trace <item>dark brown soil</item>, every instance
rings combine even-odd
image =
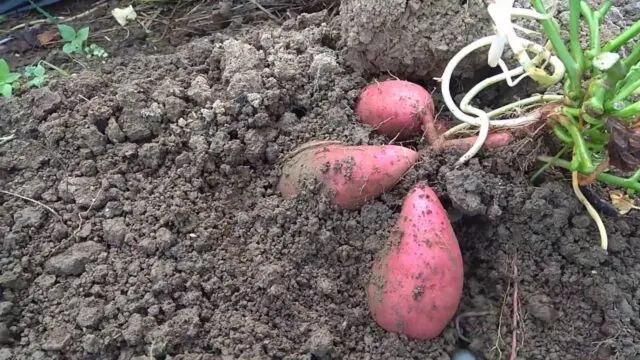
[[[274,190],[280,174],[279,160],[299,144],[312,139],[339,140],[354,144],[387,142],[356,122],[351,109],[359,90],[369,81],[344,63],[340,41],[340,28],[323,12],[291,18],[282,25],[254,24],[226,28],[161,53],[127,52],[0,104],[0,135],[15,134],[15,138],[0,147],[0,189],[41,202],[37,204],[4,192],[0,196],[0,359],[448,359],[459,343],[453,322],[437,340],[415,342],[379,329],[368,314],[365,291],[373,256],[386,244],[404,195],[417,181],[429,180],[448,207],[465,261],[465,290],[459,313],[490,311],[490,315],[462,317],[460,324],[474,351],[487,359],[507,359],[511,348],[514,269],[517,276],[522,322],[517,334],[518,359],[640,359],[640,217],[634,212],[616,218],[604,217],[610,240],[609,253],[600,250],[595,226],[575,197],[565,173],[555,172],[537,187],[528,182],[535,154],[547,151],[542,141],[526,141],[500,151],[484,152],[459,170],[451,166],[460,153],[429,154],[395,189],[355,211],[334,210],[323,188],[310,186],[294,200],[283,200]],[[407,146],[424,147],[419,141]]]

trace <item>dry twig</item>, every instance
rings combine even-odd
[[[15,197],[31,202],[40,206],[52,213],[54,215],[55,215],[58,220],[62,222],[62,217],[52,208],[46,205],[41,202],[34,199],[23,196],[16,193],[11,192],[3,190],[0,190],[0,194],[1,193]]]
[[[512,307],[512,340],[511,349],[510,360],[515,360],[517,357],[517,337],[519,317],[519,307],[518,284],[518,269],[516,263],[517,256],[514,255],[513,264],[513,284]]]

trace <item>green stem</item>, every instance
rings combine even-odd
[[[640,76],[639,78],[623,86],[614,97],[612,100],[614,102],[618,101],[622,101],[624,100],[632,94],[639,88],[640,88]]]
[[[640,101],[636,101],[636,102],[631,104],[620,110],[616,111],[613,112],[612,115],[618,117],[629,119],[629,118],[634,119],[639,116],[640,116]]]
[[[630,69],[633,66],[640,62],[640,42],[639,42],[634,45],[634,46],[631,52],[628,57],[626,57],[623,61],[623,63],[626,69]]]
[[[41,60],[40,62],[45,65],[51,68],[57,72],[61,75],[67,77],[69,76],[69,73],[61,68],[48,62],[44,60]]]
[[[571,53],[576,62],[577,66],[577,75],[578,79],[582,79],[582,72],[584,68],[584,56],[581,45],[580,38],[580,0],[569,0],[570,10],[569,8],[570,13],[569,32]]]
[[[604,121],[600,124],[596,125],[591,128],[586,132],[584,137],[587,138],[590,143],[606,144],[609,140],[609,136],[601,130],[604,126]],[[594,148],[596,146],[602,148],[604,145],[599,145],[593,144]]]
[[[634,66],[629,69],[627,74],[624,79],[623,79],[618,83],[617,90],[618,92],[623,88],[634,82],[639,79],[640,79],[640,65],[635,65],[637,66]]]
[[[587,89],[588,95],[587,99],[583,104],[583,111],[587,114],[594,117],[598,117],[604,114],[605,108],[605,103],[612,98],[613,98],[619,82],[621,80],[625,77],[626,72],[622,63],[618,58],[615,64],[604,73],[599,74],[594,78],[589,81],[588,90]]]
[[[553,157],[551,161],[547,162],[539,169],[534,173],[530,180],[531,183],[535,183],[536,179],[542,175],[546,170],[552,166],[553,166],[554,162],[558,160],[568,149],[569,148],[565,146]]]
[[[601,23],[603,18],[604,18],[610,9],[612,5],[613,0],[605,0],[601,7],[596,11],[594,15],[595,15],[599,23]]]
[[[562,109],[562,113],[568,116],[570,116],[574,118],[578,118],[580,115],[580,109],[566,106],[563,106]]]
[[[580,85],[580,79],[578,69],[578,65],[572,57],[562,39],[558,30],[555,26],[551,16],[541,21],[543,27],[559,58],[565,66],[571,85],[572,92],[571,96],[575,98],[581,96]],[[535,9],[541,14],[548,15],[541,0],[532,0],[532,3]]]
[[[46,18],[49,23],[54,24],[56,23],[56,18],[55,18],[32,0],[28,0],[28,1],[36,10],[37,11]]]
[[[574,152],[575,164],[578,168],[572,170],[579,170],[592,169],[594,167],[589,154],[589,151],[583,138],[580,132],[573,122],[569,120],[563,121],[562,125],[567,129],[573,141],[574,145]]]
[[[581,1],[580,5],[582,14],[588,24],[590,40],[590,50],[585,54],[589,60],[594,58],[598,54],[600,50],[599,23],[595,15],[592,11],[587,2]]]
[[[552,128],[554,133],[565,145],[569,146],[573,146],[573,141],[570,135],[566,133],[566,131],[563,126],[557,125]]]
[[[604,45],[602,51],[607,52],[615,52],[623,46],[630,40],[640,33],[640,20],[637,20],[632,26],[628,28],[622,33]]]
[[[594,117],[586,113],[583,113],[582,115],[582,119],[589,124],[595,126],[603,125],[605,121],[598,117]]]
[[[597,175],[596,179],[604,183],[615,186],[631,189],[635,191],[640,191],[640,184],[637,179],[640,178],[640,170],[638,170],[633,176],[627,179],[617,176],[605,173],[601,173]],[[539,156],[538,159],[546,163],[553,161],[553,165],[558,166],[567,170],[572,171],[571,166],[569,162],[565,160],[559,159],[555,159],[549,156]],[[585,174],[584,172],[581,173]]]

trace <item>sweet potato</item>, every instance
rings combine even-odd
[[[435,112],[434,102],[428,91],[419,85],[408,81],[400,80],[387,80],[368,85],[359,96],[354,110],[360,121],[373,127],[379,132],[391,138],[402,140],[420,134],[424,122],[433,120]]]
[[[293,152],[285,162],[283,166],[282,173],[277,189],[285,198],[294,196],[300,191],[300,186],[305,179],[310,177],[316,179],[331,190],[334,195],[333,203],[341,208],[348,209],[358,208],[367,201],[380,195],[394,186],[419,158],[419,154],[415,151],[404,147],[392,145],[370,145],[352,146],[334,141],[313,141],[303,145]]]
[[[513,141],[514,137],[512,133],[505,131],[500,132],[490,133],[487,137],[483,145],[483,148],[488,149],[492,149],[502,147],[507,145]],[[462,151],[466,151],[473,146],[478,136],[472,136],[463,138],[446,140],[440,143],[436,142],[432,146],[438,148],[456,148]]]
[[[404,335],[414,339],[425,340],[439,336],[455,314],[461,298],[464,278],[462,257],[458,242],[444,208],[434,191],[425,183],[416,184],[404,199],[400,216],[391,234],[388,246],[381,250],[373,264],[368,287],[368,302],[372,316],[379,326],[388,331]]]

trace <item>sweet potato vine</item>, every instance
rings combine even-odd
[[[563,148],[556,156],[538,157],[547,166],[558,166],[571,172],[574,192],[598,226],[602,248],[606,250],[608,242],[606,230],[598,213],[581,192],[580,186],[596,181],[623,188],[632,193],[640,190],[640,42],[632,43],[640,32],[640,19],[617,36],[603,43],[599,33],[603,20],[611,7],[613,0],[605,0],[598,9],[592,9],[586,1],[569,0],[568,45],[561,36],[559,23],[548,11],[541,0],[531,0],[532,9],[514,8],[514,0],[494,0],[487,8],[497,33],[477,40],[465,47],[451,59],[441,78],[442,91],[446,105],[461,123],[444,134],[450,136],[470,127],[477,127],[479,134],[473,147],[456,162],[460,165],[475,156],[485,140],[490,128],[517,128],[544,121]],[[563,85],[559,94],[534,95],[488,112],[471,105],[473,98],[485,88],[505,80],[510,87],[516,86],[526,76],[547,88],[557,84]],[[503,72],[480,82],[467,93],[458,106],[453,100],[450,91],[450,81],[457,64],[472,52],[489,45],[487,63],[492,67],[499,67]],[[516,29],[529,35],[537,32],[512,24],[512,17],[533,19],[541,24],[546,40],[543,45],[518,35]],[[502,57],[507,44],[519,66],[510,70]],[[525,107],[529,110],[525,114],[515,118],[506,117],[508,112]],[[583,48],[580,30],[583,24],[588,30],[588,45]],[[613,169],[631,176],[625,177],[611,173]]]

